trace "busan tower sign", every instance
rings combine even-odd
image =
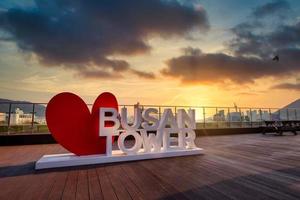
[[[99,95],[90,111],[84,101],[77,95],[70,93],[64,92],[53,97],[47,105],[46,114],[47,125],[51,133],[57,142],[71,153],[61,154],[45,155],[36,162],[35,169],[41,169],[74,166],[107,163],[129,161],[150,159],[201,154],[203,150],[195,146],[195,141],[196,135],[194,129],[196,128],[195,115],[195,110],[191,110],[178,109],[175,117],[171,109],[164,109],[160,119],[157,118],[158,110],[154,108],[148,108],[143,110],[137,106],[134,110],[134,124],[128,124],[127,115],[127,108],[122,108],[119,114],[117,99],[113,94],[106,92]],[[126,147],[124,139],[129,136],[133,137],[134,145],[131,147]],[[116,136],[118,136],[117,143],[117,149],[113,151],[113,144]]]

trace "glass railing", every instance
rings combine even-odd
[[[263,108],[241,107],[219,107],[197,106],[172,106],[150,105],[139,105],[140,108],[145,109],[150,107],[157,108],[159,112],[156,117],[160,118],[164,109],[168,108],[172,109],[173,113],[176,114],[178,109],[195,109],[196,115],[196,128],[199,129],[226,128],[247,128],[265,126],[264,121],[274,120],[278,121],[283,120],[300,120],[300,108],[291,108],[287,109],[273,108]],[[49,134],[49,132],[45,117],[46,103],[10,103],[0,102],[0,134]],[[132,123],[134,118],[133,113],[135,105],[119,105],[119,108],[126,107],[128,110],[128,123]],[[92,105],[88,104],[89,109],[91,109]]]

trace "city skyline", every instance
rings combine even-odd
[[[234,102],[239,106],[282,107],[299,98],[300,86],[299,77],[300,65],[300,18],[299,14],[300,2],[284,0],[242,1],[232,0],[224,2],[215,0],[172,1],[120,1],[114,0],[109,2],[55,1],[48,2],[27,0],[19,1],[5,1],[0,2],[0,88],[1,98],[39,102],[47,102],[55,94],[65,91],[73,92],[80,96],[89,104],[102,92],[107,91],[114,93],[122,104],[134,104],[138,102],[144,104],[210,106],[232,106]],[[279,61],[272,60],[275,55],[279,55]],[[164,12],[159,14],[148,8]],[[117,11],[112,14],[109,10]]]

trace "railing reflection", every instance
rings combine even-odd
[[[160,118],[164,109],[170,108],[175,115],[178,109],[195,109],[196,115],[196,128],[199,129],[224,128],[247,128],[264,126],[264,121],[273,120],[300,120],[300,108],[290,108],[286,109],[274,108],[264,108],[242,107],[219,107],[197,106],[177,106],[143,105],[119,105],[119,109],[125,106],[128,110],[128,122],[133,122],[134,117],[133,115],[134,107],[139,106],[144,109],[151,107],[156,108],[158,111],[157,118]],[[47,104],[45,103],[22,103],[0,102],[0,134],[28,134],[43,133],[48,134],[49,132],[46,122],[45,116],[45,112]],[[91,109],[92,105],[87,103],[88,108]]]

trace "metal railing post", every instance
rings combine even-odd
[[[241,110],[239,107],[240,120],[240,127],[243,127],[243,120]]]
[[[253,123],[251,122],[253,122],[252,117],[252,109],[250,107],[250,123],[251,129],[253,127]]]
[[[12,105],[10,102],[9,106],[8,117],[8,123],[7,134],[11,133],[10,132],[9,133],[11,121],[11,109]]]
[[[272,115],[270,107],[269,110],[269,120],[272,120]]]
[[[206,128],[206,124],[205,115],[205,107],[203,107],[203,127]]]
[[[34,122],[35,108],[35,104],[33,103],[32,115],[31,128],[32,134],[34,131]]]
[[[259,109],[260,119],[260,126],[262,126],[262,113],[261,109]]]
[[[161,107],[159,105],[159,121],[161,118]]]
[[[231,127],[231,121],[230,108],[228,106],[228,116],[229,128]]]
[[[216,106],[216,116],[215,114],[217,123],[217,128],[219,128],[219,121],[218,108]]]

